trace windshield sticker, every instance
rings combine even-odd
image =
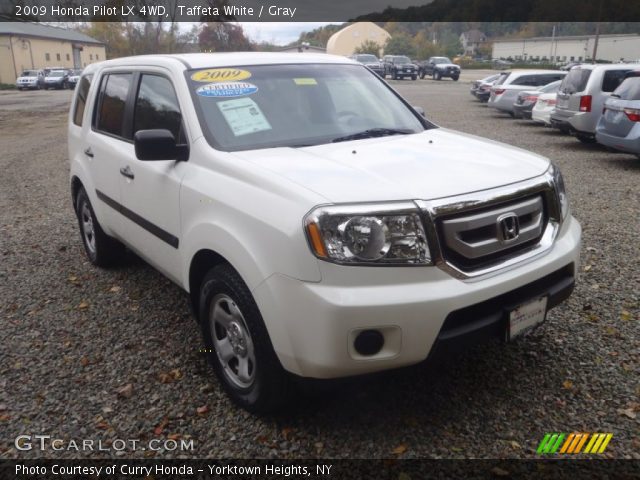
[[[272,128],[257,104],[250,98],[242,98],[219,102],[217,105],[233,133],[236,137],[273,129]]]
[[[317,85],[317,81],[313,78],[295,78],[293,79],[296,85]]]
[[[258,91],[258,87],[256,85],[246,82],[221,82],[219,83],[211,83],[197,88],[196,91],[197,95],[207,97],[235,97],[247,95],[250,95]]]
[[[251,77],[251,73],[249,71],[232,68],[220,68],[216,69],[201,70],[192,74],[190,79],[200,82],[224,82],[245,80]]]

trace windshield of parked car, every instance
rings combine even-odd
[[[438,64],[448,64],[452,63],[450,59],[446,57],[434,57],[432,60],[433,63]]]
[[[616,90],[615,90],[613,95],[623,100],[640,100],[640,77],[632,77],[624,80]]]
[[[411,61],[409,57],[403,56],[397,56],[395,57],[394,58],[394,63],[397,64],[406,64],[411,63]]]
[[[560,86],[559,91],[570,94],[584,91],[591,74],[591,69],[573,68],[569,72],[564,78]]]
[[[64,72],[60,71],[53,71],[49,73],[50,78],[51,77],[60,77],[64,76]]]
[[[540,93],[552,93],[557,92],[562,80],[557,80],[539,88]]]
[[[373,55],[367,55],[363,54],[361,55],[357,55],[356,57],[356,61],[363,63],[378,63],[378,58]]]
[[[266,65],[192,70],[187,73],[190,88],[205,135],[212,146],[221,150],[230,151],[277,147],[298,147],[329,143],[343,137],[369,131],[373,133],[369,136],[391,135],[395,133],[416,133],[424,130],[425,126],[418,115],[409,107],[376,75],[361,65],[337,64],[295,64],[291,65]]]
[[[33,77],[37,76],[37,71],[27,70],[23,72],[21,76],[24,77]]]

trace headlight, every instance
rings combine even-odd
[[[324,206],[316,208],[305,217],[305,229],[311,250],[318,258],[335,263],[355,265],[431,265],[431,256],[422,222],[417,207],[411,201],[385,204]]]
[[[553,182],[554,182],[556,194],[561,211],[562,220],[565,219],[569,211],[569,203],[562,174],[557,166],[552,165]]]

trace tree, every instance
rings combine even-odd
[[[354,53],[359,54],[371,54],[377,57],[380,56],[381,48],[382,48],[379,44],[372,40],[366,40],[358,46],[354,51]]]
[[[404,33],[398,32],[393,37],[389,38],[385,44],[384,53],[388,55],[405,55],[410,57],[414,57],[416,52],[410,36]]]
[[[250,39],[245,36],[242,26],[234,23],[224,22],[210,22],[203,25],[199,35],[199,41],[200,49],[216,52],[243,51],[250,51],[254,50],[254,46]]]

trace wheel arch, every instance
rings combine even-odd
[[[188,277],[189,295],[194,315],[198,318],[199,299],[200,287],[208,271],[219,265],[226,264],[237,270],[225,257],[211,249],[199,249],[193,256],[190,262]]]

